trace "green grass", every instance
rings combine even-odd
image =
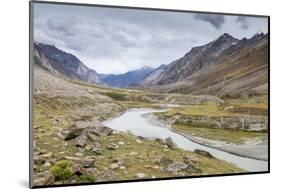
[[[174,124],[173,127],[177,130],[178,130],[187,134],[190,134],[197,137],[200,137],[213,140],[221,141],[231,143],[240,144],[244,144],[246,141],[256,139],[258,140],[263,139],[267,137],[267,134],[262,132],[255,132],[238,130],[222,129],[216,128],[200,127],[184,125],[180,125]]]
[[[111,92],[101,92],[100,94],[107,96],[115,100],[120,101],[124,101],[128,100],[127,95],[123,93]]]

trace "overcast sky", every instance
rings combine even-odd
[[[144,66],[157,67],[162,64],[168,64],[174,60],[180,58],[185,54],[193,47],[205,44],[215,39],[224,33],[228,33],[233,36],[239,39],[246,37],[248,38],[259,32],[267,33],[267,19],[259,17],[231,16],[226,16],[213,14],[186,13],[144,10],[135,10],[111,8],[77,6],[35,3],[34,10],[34,41],[50,44],[55,46],[78,57],[84,64],[100,73],[124,73],[128,71],[140,68]]]

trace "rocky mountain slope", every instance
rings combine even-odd
[[[151,73],[154,69],[149,67],[143,67],[143,68],[127,72],[127,73],[116,75],[117,74],[102,75],[101,77],[103,82],[110,86],[115,87],[120,87],[122,88],[131,86],[143,80],[147,75]]]
[[[156,70],[139,83],[144,87],[156,89],[159,91],[168,92],[178,92],[196,94],[208,94],[221,96],[230,95],[239,95],[243,94],[248,95],[255,93],[267,93],[268,73],[268,35],[261,33],[253,36],[252,38],[239,40],[234,38],[228,34],[224,34],[215,40],[203,46],[195,47],[183,57],[173,62],[160,71]]]
[[[52,45],[49,45],[41,43],[35,43],[34,46],[35,63],[39,65],[50,72],[55,75],[59,75],[65,77],[86,81],[92,83],[101,83],[101,82],[96,71],[89,68],[81,62],[78,58],[71,54],[63,51]]]

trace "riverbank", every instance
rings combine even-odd
[[[239,145],[231,143],[228,143],[221,141],[212,140],[200,137],[196,137],[186,133],[180,130],[178,130],[171,126],[171,124],[166,122],[159,119],[155,115],[151,114],[146,114],[142,116],[148,120],[146,121],[148,121],[154,125],[167,128],[173,132],[177,133],[194,142],[199,144],[219,150],[232,154],[247,158],[255,159],[257,160],[268,161],[268,142],[267,140],[263,141],[252,141],[252,143]]]

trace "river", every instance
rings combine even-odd
[[[118,117],[104,122],[104,125],[118,131],[126,131],[128,130],[137,136],[141,136],[147,138],[159,138],[164,139],[168,137],[171,137],[173,141],[177,144],[178,147],[187,150],[192,151],[195,149],[201,149],[210,152],[214,156],[219,159],[225,160],[225,161],[233,163],[239,167],[251,172],[267,171],[268,167],[268,162],[266,161],[257,160],[238,156],[219,150],[196,143],[186,138],[181,135],[171,131],[167,128],[161,127],[154,125],[146,120],[142,115],[143,114],[162,111],[161,110],[147,109],[131,109],[124,113]]]

